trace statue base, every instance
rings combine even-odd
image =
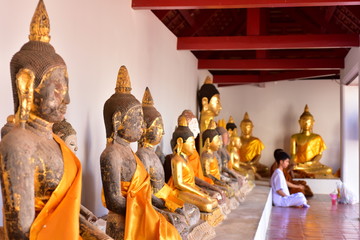
[[[224,219],[224,216],[221,211],[219,207],[217,207],[212,213],[200,212],[200,219],[208,222],[211,226],[215,227],[221,223]]]
[[[238,200],[237,199],[237,195],[236,193],[235,197],[230,198],[229,201],[230,199],[230,203],[229,206],[230,204],[230,209],[233,210],[235,209],[240,205]]]
[[[187,237],[188,237],[187,240],[209,240],[213,239],[216,235],[215,230],[208,222],[200,220],[200,223],[193,227]]]

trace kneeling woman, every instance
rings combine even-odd
[[[289,155],[283,151],[279,151],[275,150],[274,155],[275,159],[278,165],[278,167],[274,172],[271,178],[272,196],[274,206],[287,207],[309,207],[306,199],[303,193],[296,193],[290,195],[288,187],[287,182],[283,173],[283,169],[287,168],[289,164]]]

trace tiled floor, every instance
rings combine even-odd
[[[360,224],[359,219],[359,204],[351,205],[332,205],[329,195],[316,195],[312,198],[309,198],[309,204],[312,206],[308,209],[304,208],[287,208],[273,207],[272,210],[267,235],[267,240],[281,240],[285,239],[294,240],[298,240],[302,239],[307,240],[313,240],[317,239],[332,240],[353,239],[360,240],[360,235],[359,228]]]

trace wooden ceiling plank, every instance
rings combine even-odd
[[[258,50],[281,49],[302,49],[325,48],[340,48],[359,47],[359,34],[305,34],[303,35],[282,35],[260,36],[236,36],[214,37],[182,37],[178,38],[177,49],[180,50],[197,50],[201,51],[208,50]]]
[[[213,75],[213,83],[229,84],[238,83],[249,83],[260,82],[260,76],[258,75]]]
[[[132,0],[132,7],[135,9],[160,10],[183,9],[215,9],[238,8],[263,8],[286,7],[300,7],[323,6],[353,5],[360,5],[360,0],[348,0],[344,1],[334,0],[215,0],[217,1],[211,0],[152,0]]]
[[[262,70],[260,71],[269,70],[336,70],[344,68],[344,59],[328,59],[323,59],[245,59],[237,60],[215,59],[199,59],[198,64],[198,69],[217,70]]]

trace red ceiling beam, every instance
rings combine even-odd
[[[335,0],[132,0],[132,7],[135,9],[160,10],[183,9],[215,9],[238,8],[263,8],[286,7],[299,7],[322,6],[328,6],[351,5],[360,5],[360,0],[349,0],[345,1]]]
[[[281,49],[301,49],[324,48],[340,48],[359,47],[360,43],[358,34],[306,34],[302,35],[282,35],[260,36],[238,36],[216,37],[178,37],[177,50],[258,50]]]
[[[213,82],[219,84],[234,84],[253,83],[266,82],[277,81],[290,80],[312,78],[318,77],[331,76],[339,74],[339,70],[307,70],[303,71],[284,71],[279,73],[271,74],[267,73],[263,73],[260,75],[213,75]]]
[[[238,60],[212,59],[200,59],[198,62],[198,69],[219,70],[331,70],[344,68],[344,59],[328,59],[323,59],[245,59]]]

